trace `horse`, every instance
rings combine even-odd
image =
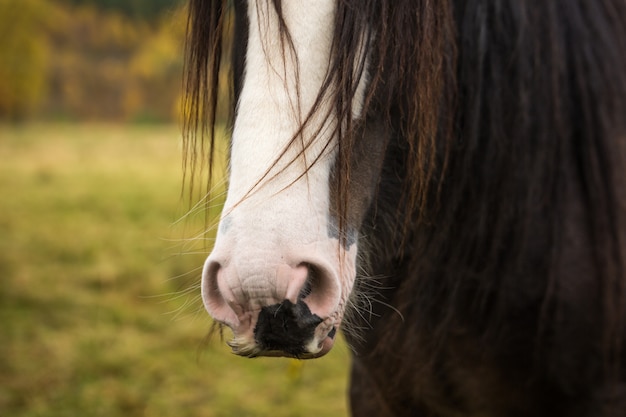
[[[215,158],[216,124],[229,113],[230,141],[227,194],[212,251],[204,264],[201,288],[204,305],[215,321],[232,329],[231,351],[244,357],[282,356],[306,359],[326,355],[341,330],[353,352],[349,394],[353,416],[623,416],[626,411],[626,260],[626,3],[622,0],[230,0],[190,0],[186,57],[185,152],[188,176],[210,185]]]

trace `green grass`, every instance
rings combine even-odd
[[[346,386],[349,356],[345,344],[340,344],[326,357],[312,361],[262,358],[252,360],[235,357],[218,338],[206,340],[211,323],[199,300],[199,269],[206,256],[208,242],[191,239],[205,222],[200,212],[178,223],[186,205],[180,199],[181,178],[179,129],[165,126],[45,125],[0,126],[0,403],[0,416],[273,416],[346,416]]]

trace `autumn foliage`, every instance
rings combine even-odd
[[[22,120],[26,119],[110,121],[131,122],[166,122],[176,119],[179,112],[185,24],[185,15],[177,0],[164,0],[152,3],[99,1],[25,0],[0,0],[0,120]],[[142,17],[140,13],[142,4],[150,13]]]

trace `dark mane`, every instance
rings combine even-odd
[[[459,2],[455,10],[458,55],[457,82],[458,86],[455,141],[443,186],[442,200],[430,233],[423,241],[420,252],[424,258],[438,260],[446,265],[440,276],[447,277],[445,305],[454,306],[440,322],[449,324],[470,313],[482,312],[485,334],[511,324],[510,308],[526,298],[541,303],[541,315],[535,318],[540,332],[536,346],[553,367],[559,363],[558,344],[575,340],[588,348],[581,356],[593,352],[603,357],[607,369],[617,370],[624,328],[626,240],[624,217],[624,183],[626,124],[626,56],[625,3],[605,0],[591,3],[583,1],[492,2],[484,1]],[[572,325],[561,321],[575,308],[588,308],[590,316],[597,320],[597,332],[589,343],[590,334],[568,334]],[[455,243],[448,241],[455,231],[464,231]],[[420,288],[415,294],[432,294],[435,289]],[[429,285],[428,281],[416,281],[417,286]]]
[[[382,125],[385,165],[376,202],[364,227],[385,223],[389,230],[376,232],[380,272],[391,262],[410,257],[401,267],[415,279],[392,283],[404,297],[388,294],[401,311],[420,318],[418,335],[428,334],[429,365],[446,353],[442,346],[460,329],[485,340],[485,356],[506,365],[521,351],[534,350],[537,362],[507,366],[536,367],[538,374],[552,375],[573,393],[582,385],[616,378],[626,364],[622,359],[626,306],[626,179],[626,2],[619,0],[456,1],[404,0],[339,0],[330,68],[318,101],[332,100],[339,123],[336,198],[341,227],[345,227],[350,212],[349,185],[351,158],[363,126]],[[235,55],[230,66],[223,63],[233,35],[227,33],[230,5],[244,9],[243,2],[191,0],[187,54],[187,113],[185,151],[190,189],[202,165],[212,166],[221,71],[230,71],[231,112],[240,90],[244,56]],[[370,78],[364,120],[352,123],[352,98],[364,69]],[[391,342],[375,348],[392,351],[417,342],[401,332],[381,335]],[[600,359],[601,369],[577,367],[590,355]],[[581,323],[567,322],[576,310],[589,313]],[[503,336],[509,326],[520,326],[520,339]],[[245,13],[238,11],[234,27],[245,27]],[[364,43],[370,54],[368,68],[359,50]],[[245,35],[235,30],[235,43],[245,44]],[[383,316],[402,328],[400,317]],[[271,0],[280,12],[281,0]],[[531,306],[522,317],[519,309]]]

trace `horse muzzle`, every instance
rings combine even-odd
[[[205,264],[203,273],[202,294],[206,309],[215,320],[230,327],[235,337],[227,343],[235,354],[248,357],[267,356],[284,356],[304,359],[322,356],[332,349],[339,323],[340,287],[330,268],[322,262],[300,261],[294,266],[281,262],[271,262],[265,257],[231,259],[212,253]]]

